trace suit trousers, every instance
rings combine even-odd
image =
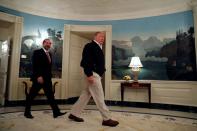
[[[52,84],[51,80],[47,80],[47,81],[45,80],[44,84],[40,84],[35,81],[33,81],[32,86],[28,95],[26,98],[26,104],[25,111],[26,113],[30,113],[31,109],[31,105],[34,99],[37,95],[40,89],[43,88],[44,90],[44,92],[51,107],[53,111],[53,114],[57,114],[61,111],[60,110],[57,105],[55,101],[54,94],[52,90]]]
[[[73,106],[70,113],[74,115],[79,117],[85,107],[88,103],[92,95],[94,101],[95,101],[97,107],[99,111],[100,112],[103,119],[103,120],[107,120],[110,119],[110,114],[108,109],[104,101],[104,96],[101,80],[101,78],[97,73],[93,72],[93,77],[94,75],[95,80],[93,84],[91,84],[87,82],[87,87],[83,90],[78,100]],[[87,79],[85,80],[87,81]]]

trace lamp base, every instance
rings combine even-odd
[[[134,82],[138,82],[138,77],[139,71],[133,71],[134,77],[133,78]]]

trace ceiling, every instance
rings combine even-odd
[[[0,0],[0,5],[6,7],[35,15],[44,16],[61,19],[78,20],[110,20],[119,19],[134,18],[155,15],[159,15],[165,13],[173,12],[191,9],[191,3],[197,0]]]

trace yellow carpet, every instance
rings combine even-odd
[[[120,112],[115,112],[115,111],[111,113],[112,117],[120,122],[120,124],[116,127],[109,127],[103,126],[101,125],[102,121],[102,119],[100,113],[96,110],[85,110],[82,115],[81,117],[83,117],[85,121],[86,122],[78,123],[71,121],[67,118],[68,114],[65,115],[55,119],[52,117],[52,113],[51,110],[44,110],[42,111],[32,111],[32,115],[34,116],[34,119],[28,119],[24,118],[23,113],[23,112],[8,113],[4,114],[0,114],[0,131],[197,131],[197,120],[193,119],[182,118],[176,117],[159,115],[143,114],[138,113]],[[68,110],[63,110],[66,111]]]

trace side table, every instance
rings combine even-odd
[[[125,101],[124,100],[124,90],[125,88],[138,89],[144,89],[144,88],[148,89],[149,105],[151,102],[151,83],[146,83],[148,82],[144,83],[146,82],[122,82],[121,85],[121,102]]]

